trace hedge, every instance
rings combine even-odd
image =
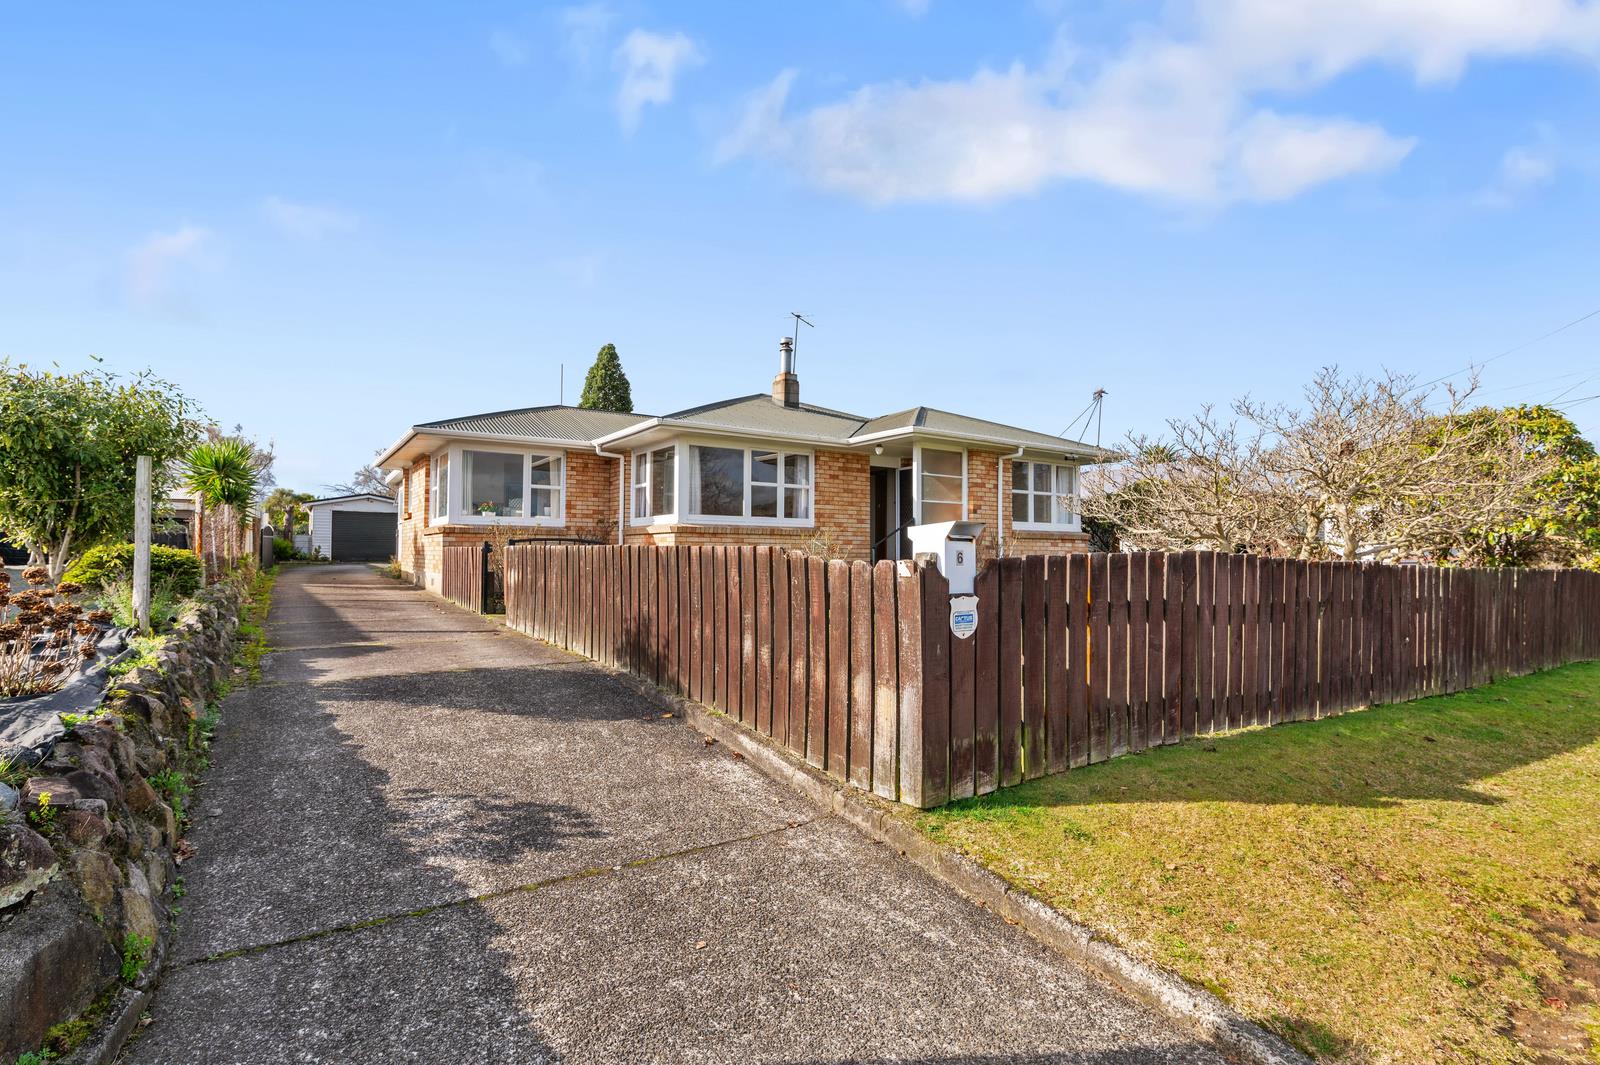
[[[130,543],[102,545],[89,549],[68,567],[63,579],[89,587],[103,587],[109,582],[130,579],[132,574],[134,545]],[[204,575],[201,558],[188,550],[160,545],[151,545],[151,578],[154,585],[166,584],[177,597],[183,598],[195,594],[201,587]]]

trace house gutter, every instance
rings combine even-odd
[[[1005,558],[1004,507],[1004,497],[1006,493],[1003,487],[1003,474],[1004,464],[1007,460],[1014,461],[1022,457],[1027,448],[1019,447],[1016,452],[1008,456],[1002,455],[997,458],[997,555]]]
[[[598,441],[592,445],[596,456],[618,459],[618,491],[617,546],[623,546],[625,542],[625,531],[626,511],[625,456],[620,453],[609,452],[603,449]]]

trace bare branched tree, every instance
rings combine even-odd
[[[1128,546],[1157,549],[1208,548],[1306,557],[1370,558],[1453,557],[1473,543],[1476,529],[1512,523],[1536,506],[1533,489],[1550,471],[1550,459],[1507,428],[1500,412],[1467,407],[1477,382],[1438,393],[1416,387],[1411,377],[1389,373],[1374,379],[1326,368],[1305,388],[1303,405],[1268,405],[1246,397],[1233,404],[1234,420],[1224,422],[1208,407],[1192,420],[1169,423],[1170,435],[1161,439],[1129,438],[1128,460],[1094,472],[1085,495],[1086,515],[1115,524]]]

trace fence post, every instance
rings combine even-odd
[[[151,583],[151,548],[152,460],[150,456],[136,456],[134,543],[132,606],[138,629],[147,635],[150,631]]]
[[[481,544],[480,559],[479,592],[476,607],[479,613],[486,613],[490,604],[490,594],[492,569],[490,560],[493,549],[490,542],[486,541]]]

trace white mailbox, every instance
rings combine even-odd
[[[951,596],[969,596],[973,594],[977,568],[977,542],[986,526],[982,522],[962,521],[949,521],[912,526],[906,530],[910,540],[914,558],[931,557],[948,582]]]

